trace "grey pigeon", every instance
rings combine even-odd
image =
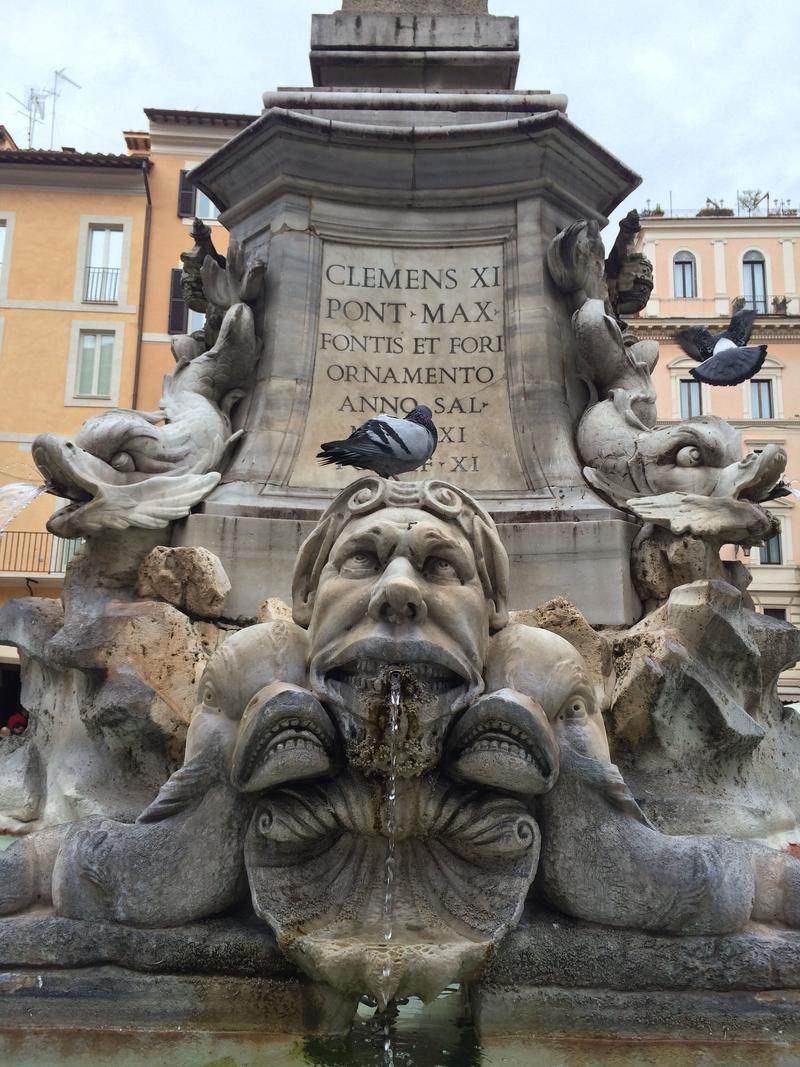
[[[323,443],[317,457],[323,464],[334,464],[370,470],[384,477],[394,478],[397,474],[417,469],[428,461],[436,448],[438,437],[429,406],[419,405],[403,419],[382,415],[370,419],[354,430],[346,440]]]
[[[747,347],[756,315],[754,310],[742,310],[734,314],[727,329],[719,334],[712,334],[706,327],[698,326],[687,327],[676,332],[674,338],[686,354],[700,362],[700,366],[689,371],[697,381],[714,386],[733,386],[748,380],[760,370],[767,353],[767,347],[763,345]]]

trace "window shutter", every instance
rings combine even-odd
[[[188,314],[188,308],[184,301],[181,289],[181,269],[172,269],[171,274],[168,327],[168,334],[186,334]]]
[[[178,207],[177,213],[179,217],[193,217],[195,213],[195,196],[196,192],[194,186],[188,182],[188,170],[181,170],[179,180]]]

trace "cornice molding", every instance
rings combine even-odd
[[[631,334],[644,338],[662,341],[673,341],[675,332],[679,328],[690,326],[707,325],[713,330],[717,329],[722,330],[727,324],[726,316],[721,316],[715,321],[713,316],[695,318],[679,317],[641,318],[626,320],[626,328]],[[774,320],[755,324],[751,341],[764,342],[771,341],[789,343],[800,343],[800,316],[783,316]]]

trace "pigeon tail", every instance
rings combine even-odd
[[[767,354],[767,345],[737,348],[728,348],[706,360],[697,367],[690,368],[689,373],[698,381],[713,386],[734,386],[740,384],[753,377],[761,369]]]

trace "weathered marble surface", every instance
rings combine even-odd
[[[353,997],[365,989],[381,1001],[413,992],[430,999],[448,982],[474,980],[497,942],[517,921],[529,891],[577,919],[684,935],[737,933],[752,919],[800,926],[800,861],[753,843],[713,836],[670,836],[652,825],[611,759],[602,712],[616,695],[608,646],[564,600],[545,605],[526,622],[508,620],[509,564],[489,515],[462,490],[442,482],[400,483],[369,476],[354,482],[335,500],[297,554],[291,622],[280,609],[267,610],[268,621],[227,637],[208,662],[196,694],[184,762],[133,824],[94,818],[55,828],[13,845],[0,856],[6,913],[51,900],[58,913],[71,918],[156,927],[179,925],[234,908],[248,885],[255,911],[275,932],[282,948],[311,976]],[[782,662],[777,645],[761,647],[764,675],[754,699],[768,700]],[[678,591],[684,597],[721,595],[707,582]],[[390,731],[391,692],[397,695],[397,733]],[[392,857],[392,891],[386,904],[386,858]],[[741,757],[765,731],[754,727]],[[671,619],[652,617],[658,636]],[[718,700],[717,715],[734,715],[728,704]],[[748,640],[747,617],[742,618],[740,639]],[[775,625],[784,642],[789,627]]]
[[[9,601],[0,613],[1,639],[17,646],[22,664],[22,702],[31,715],[27,731],[4,748],[11,751],[0,778],[0,826],[16,831],[27,831],[93,815],[132,820],[152,798],[165,778],[181,761],[197,683],[210,654],[228,632],[206,620],[162,601],[136,595],[141,564],[161,538],[160,532],[134,531],[89,538],[84,548],[68,565],[62,601],[36,597]],[[191,602],[201,596],[195,583],[187,579],[183,592]]]
[[[800,635],[797,628],[751,610],[744,596],[728,583],[713,581],[688,584],[673,590],[666,603],[614,641],[616,677],[610,721],[611,743],[627,778],[643,807],[658,825],[671,832],[720,832],[783,843],[797,839],[800,814],[800,790],[796,770],[800,756],[800,716],[782,707],[775,687],[779,673],[800,657]]]

